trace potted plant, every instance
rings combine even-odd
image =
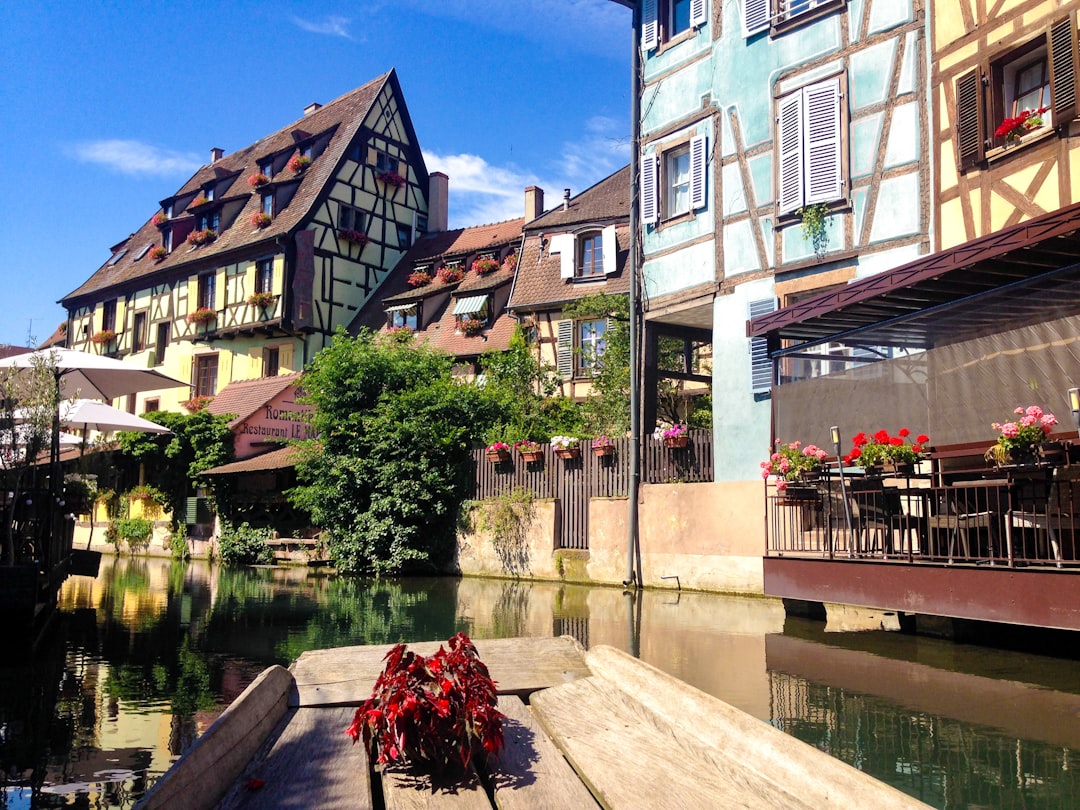
[[[91,340],[95,345],[102,346],[106,346],[116,339],[117,335],[115,331],[110,329],[102,329],[92,335]]]
[[[166,249],[161,246],[157,246],[150,250],[149,255],[150,259],[156,262],[163,260],[168,255]]]
[[[1035,110],[1026,110],[1013,117],[1006,117],[995,131],[994,136],[1000,138],[1005,138],[1007,144],[1019,141],[1022,137],[1030,132],[1043,126],[1044,122],[1042,116],[1051,108],[1047,107],[1042,107]]]
[[[212,402],[213,397],[204,395],[194,397],[189,400],[180,403],[183,408],[191,413],[195,413],[203,410]]]
[[[253,307],[264,308],[271,306],[276,301],[276,296],[270,292],[255,292],[247,298],[247,303]]]
[[[483,320],[469,316],[465,316],[460,319],[459,324],[459,329],[465,336],[472,337],[480,334],[485,324]]]
[[[543,459],[543,450],[537,442],[530,440],[522,440],[515,443],[515,448],[526,463],[536,462]]]
[[[203,230],[195,230],[190,233],[187,238],[187,243],[195,247],[211,243],[217,238],[217,233],[212,229],[207,229]]]
[[[211,201],[204,195],[199,195],[189,204],[188,209],[193,208],[201,206],[206,204]]]
[[[424,270],[415,270],[408,276],[407,281],[408,284],[413,287],[421,287],[430,283],[432,279],[430,274]]]
[[[496,687],[469,637],[462,632],[448,640],[449,652],[441,646],[435,654],[427,658],[407,650],[404,644],[397,644],[385,657],[386,665],[376,682],[371,696],[360,704],[346,733],[356,742],[362,738],[372,765],[407,765],[440,777],[464,777],[474,759],[497,754],[503,746],[503,715],[497,710],[498,698]]]
[[[154,226],[160,227],[166,225],[170,221],[168,216],[163,212],[159,212],[152,217],[151,222]]]
[[[514,271],[517,265],[518,257],[517,253],[511,253],[502,261],[501,269],[510,271]]]
[[[472,262],[471,267],[472,271],[478,275],[484,275],[499,269],[499,264],[496,260],[488,258],[477,259]]]
[[[263,212],[256,212],[251,215],[249,220],[252,227],[256,229],[262,229],[268,227],[272,222],[272,218],[270,215]]]
[[[311,157],[304,155],[295,155],[287,162],[287,168],[295,174],[302,174],[312,163]]]
[[[497,441],[490,444],[486,447],[486,454],[487,460],[497,463],[508,461],[510,457],[511,446],[505,442]]]
[[[188,323],[202,325],[210,323],[216,319],[216,312],[210,308],[200,307],[195,310],[187,314],[186,319]]]
[[[677,424],[667,428],[658,428],[655,435],[663,441],[665,447],[672,448],[685,448],[688,443],[688,427],[684,424]]]
[[[986,451],[985,458],[998,466],[1013,465],[1032,466],[1040,464],[1038,450],[1058,423],[1056,416],[1035,405],[1025,407],[1017,407],[1014,412],[1018,419],[1003,423],[993,423],[992,427],[999,433],[996,443]]]
[[[552,436],[550,442],[551,446],[556,456],[565,460],[574,459],[580,457],[580,441],[577,437],[565,436]]]
[[[377,175],[378,179],[387,185],[397,188],[403,187],[407,182],[405,178],[395,172],[385,172]]]
[[[591,444],[594,456],[600,457],[613,456],[615,448],[613,440],[605,435],[601,435],[594,438]]]
[[[357,230],[343,228],[338,231],[339,238],[343,241],[349,244],[354,244],[363,247],[371,241],[367,235]]]
[[[248,185],[253,188],[257,188],[265,185],[270,182],[270,178],[265,174],[261,172],[256,172],[249,176],[247,180]]]
[[[464,275],[462,269],[457,266],[452,267],[444,265],[438,269],[436,274],[438,279],[447,284],[456,283],[461,281]]]
[[[927,435],[918,435],[913,442],[908,441],[911,432],[906,428],[901,428],[896,436],[892,436],[887,430],[880,430],[870,436],[863,432],[856,434],[852,440],[854,447],[844,460],[848,464],[855,463],[868,472],[898,472],[902,474],[909,474],[914,471],[914,466],[922,457],[925,446],[929,439]]]
[[[760,463],[762,477],[767,481],[774,477],[779,492],[786,491],[790,482],[801,480],[812,481],[818,478],[827,455],[825,451],[812,444],[804,446],[798,441],[783,443],[777,440],[769,459]]]

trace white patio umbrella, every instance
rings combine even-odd
[[[85,399],[78,399],[71,402],[63,402],[60,409],[60,424],[66,427],[87,430],[94,430],[104,433],[115,431],[129,431],[164,434],[172,432],[165,427],[102,402]]]
[[[188,384],[167,376],[153,369],[140,368],[110,357],[68,349],[54,349],[35,351],[0,359],[0,368],[29,369],[51,357],[56,361],[60,399],[79,397],[111,400],[123,395],[139,392],[183,386]]]

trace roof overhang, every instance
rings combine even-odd
[[[1080,313],[1080,204],[1075,204],[896,268],[794,304],[748,322],[748,336],[769,336],[773,357],[828,342],[916,348],[927,348],[999,332],[1034,322]],[[781,340],[789,344],[780,350]]]

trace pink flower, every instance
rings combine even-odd
[[[1022,406],[1015,408],[1014,413],[1018,415],[1023,415],[1025,412],[1025,410]]]
[[[1041,422],[1044,427],[1052,427],[1058,424],[1058,420],[1056,418],[1053,414],[1045,414],[1040,417]]]
[[[1026,410],[1026,416],[1036,419],[1040,419],[1044,414],[1043,410],[1038,405],[1031,405]]]
[[[1003,436],[1007,438],[1016,438],[1019,434],[1019,426],[1013,422],[1009,422],[1000,426],[1000,430]]]
[[[767,463],[763,463],[764,466],[762,470],[761,475],[763,479],[768,480],[771,474],[771,470],[768,468]]]

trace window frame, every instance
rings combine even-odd
[[[266,258],[255,261],[254,293],[262,293],[273,293],[274,262],[272,258]]]
[[[219,369],[218,358],[218,353],[195,354],[193,365],[193,397],[200,397],[204,396],[211,397],[215,396],[217,392],[218,373]]]
[[[271,192],[260,194],[260,212],[272,217],[276,215],[275,195],[271,190]]]
[[[415,332],[419,330],[421,302],[416,301],[410,309],[390,311],[386,313],[388,328],[408,328]]]
[[[598,229],[578,234],[575,263],[575,279],[590,280],[606,277],[604,266],[604,246],[603,231]]]
[[[692,134],[661,144],[654,145],[651,151],[646,151],[641,158],[641,223],[662,226],[670,223],[693,218],[708,207],[709,136],[705,134]],[[685,149],[688,153],[688,211],[670,212],[671,196],[669,158]]]
[[[790,5],[793,0],[741,0],[742,33],[746,39],[767,31],[771,37],[779,36],[795,28],[806,25],[846,5],[847,0],[794,0],[795,2],[806,2],[805,7],[792,11]]]
[[[674,17],[676,4],[684,0],[643,0],[641,45],[644,52],[661,51],[667,47],[691,39],[709,20],[709,10],[710,2],[717,2],[720,0],[685,0],[688,4],[689,20],[688,27],[678,31],[674,31]]]
[[[117,299],[111,299],[103,302],[102,307],[102,331],[116,331]]]
[[[141,310],[133,313],[132,328],[132,352],[141,352],[147,348],[148,328],[148,310]]]
[[[158,321],[155,336],[155,365],[160,365],[164,363],[167,348],[171,339],[171,321]]]
[[[574,320],[574,364],[575,378],[586,378],[598,376],[602,367],[602,359],[606,351],[606,333],[610,325],[607,318],[582,318]],[[588,324],[602,324],[603,328],[598,333],[594,332],[591,340],[586,341],[583,331]],[[586,352],[586,342],[593,344],[593,348],[590,352]]]
[[[775,203],[778,222],[782,224],[798,221],[797,210],[809,205],[824,204],[832,210],[849,206],[850,172],[847,142],[848,124],[846,74],[840,72],[795,89],[775,99],[774,161]]]
[[[263,360],[262,377],[266,378],[278,376],[280,372],[280,347],[276,346],[268,346],[263,348]]]
[[[198,276],[197,285],[197,304],[196,308],[216,311],[216,285],[217,275],[215,270],[210,272],[203,273]]]
[[[361,209],[351,205],[341,203],[338,207],[338,230],[348,229],[357,231],[361,233],[366,233],[367,221],[366,223],[367,213]]]

